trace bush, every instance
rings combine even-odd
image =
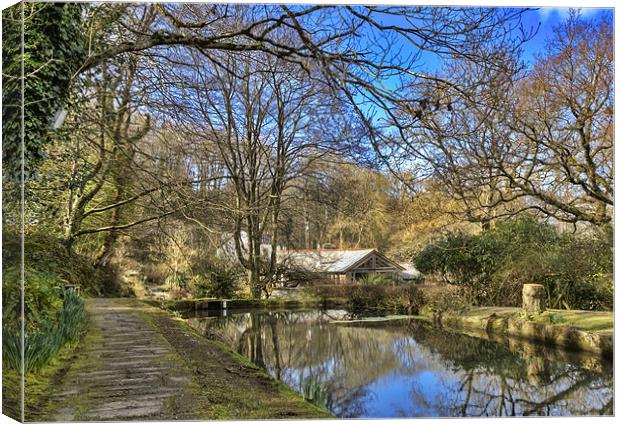
[[[58,276],[47,272],[26,268],[25,272],[24,293],[24,309],[26,332],[37,332],[48,323],[53,321],[62,306],[61,296],[63,283]],[[2,293],[3,315],[3,328],[18,330],[20,326],[21,308],[20,266],[11,266],[3,271],[3,289]]]
[[[446,282],[463,288],[463,294],[475,305],[520,306],[522,285],[526,283],[539,283],[545,286],[548,296],[548,305],[552,308],[591,309],[611,309],[613,305],[613,261],[611,229],[604,229],[598,234],[580,236],[558,232],[554,226],[540,223],[529,217],[521,217],[500,223],[494,228],[475,235],[452,233],[429,245],[414,258],[415,267],[422,272]]]
[[[83,301],[74,291],[64,291],[64,286],[71,284],[80,286],[87,290],[97,290],[96,282],[99,275],[85,259],[71,253],[57,240],[47,235],[36,233],[26,235],[25,248],[24,268],[25,364],[26,370],[36,370],[44,365],[69,341],[76,340],[82,332],[86,318]],[[3,237],[3,284],[2,298],[3,314],[3,359],[5,365],[19,370],[21,361],[21,300],[19,235],[4,232]],[[90,283],[85,287],[84,282]]]
[[[319,298],[323,304],[327,304],[330,300],[337,299],[345,299],[347,302],[347,307],[353,312],[360,312],[366,310],[370,310],[391,311],[399,313],[417,314],[422,304],[423,299],[420,290],[415,286],[411,284],[396,286],[351,284],[349,285],[320,285],[309,287],[306,290],[309,294]]]
[[[228,298],[234,297],[239,289],[244,275],[243,270],[238,266],[225,261],[217,260],[212,260],[211,262],[205,263],[199,273],[195,274],[192,279],[191,286],[192,293],[194,297],[205,297]]]
[[[422,292],[413,284],[409,284],[398,286],[386,288],[386,295],[384,301],[386,308],[400,313],[413,314],[418,314],[424,302]]]
[[[465,288],[448,285],[441,285],[425,291],[422,297],[425,310],[436,319],[440,320],[444,314],[457,315],[467,311],[470,307],[470,303],[464,292]]]
[[[358,283],[361,285],[375,285],[386,286],[394,284],[394,279],[390,275],[379,273],[372,273],[366,275],[360,279]]]
[[[386,297],[387,295],[385,286],[377,285],[360,285],[356,284],[354,285],[350,285],[347,293],[348,307],[351,311],[356,312],[372,309],[384,309]]]

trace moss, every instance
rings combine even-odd
[[[607,312],[578,311],[570,310],[548,310],[541,314],[533,317],[531,321],[547,324],[562,325],[574,327],[584,331],[593,332],[613,332],[613,312]]]
[[[189,417],[193,419],[259,419],[292,417],[303,418],[326,418],[333,417],[330,413],[306,401],[287,386],[271,377],[267,372],[221,342],[204,338],[184,320],[175,315],[157,309],[147,308],[145,316],[145,320],[165,337],[176,350],[175,361],[188,367],[193,370],[194,380],[191,384],[189,390],[195,404]],[[174,406],[166,405],[174,413]]]
[[[20,375],[16,370],[3,369],[2,376],[2,413],[18,421],[21,421],[21,380]]]
[[[65,374],[70,366],[75,362],[79,355],[78,351],[88,345],[91,340],[97,337],[95,333],[88,336],[83,336],[81,340],[71,343],[65,345],[54,358],[38,371],[27,373],[25,377],[25,408],[26,420],[40,419],[45,416],[50,396],[54,392],[54,388]]]
[[[527,339],[550,345],[561,347],[570,350],[579,350],[591,352],[604,357],[612,357],[613,314],[609,312],[577,311],[573,310],[548,310],[541,314],[524,314],[520,308],[498,307],[482,307],[470,309],[458,316],[454,315],[443,317],[442,323],[453,328],[482,331],[488,334],[505,335]],[[432,316],[426,315],[427,320],[431,320]]]

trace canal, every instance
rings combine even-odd
[[[443,330],[417,319],[383,320],[379,317],[362,320],[342,310],[299,310],[295,311],[241,311],[223,316],[202,316],[186,317],[191,326],[206,336],[221,340],[311,401],[326,408],[338,417],[349,418],[520,416],[535,415],[562,416],[613,414],[613,364],[585,355],[578,355],[513,340],[498,342]]]

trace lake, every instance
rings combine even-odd
[[[341,310],[249,311],[214,317],[202,316],[186,318],[191,326],[203,334],[223,341],[312,402],[325,407],[338,417],[351,418],[517,416],[536,415],[560,416],[613,414],[613,377],[612,364],[587,355],[578,355],[515,340],[493,341],[440,329],[418,319],[351,322],[351,318],[360,318]]]

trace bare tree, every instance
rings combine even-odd
[[[500,216],[512,215],[529,209],[564,222],[585,222],[600,225],[610,222],[613,203],[613,79],[612,34],[610,23],[606,18],[599,22],[585,22],[575,13],[557,29],[556,35],[530,72],[520,71],[514,58],[504,56],[505,70],[491,73],[472,62],[453,62],[448,72],[458,76],[464,86],[472,87],[463,93],[451,89],[439,90],[433,85],[426,87],[418,111],[405,109],[400,112],[410,120],[391,146],[411,163],[422,164],[419,175],[440,179],[454,197],[463,202],[468,220],[487,223]],[[482,78],[487,81],[483,86],[473,87]],[[425,115],[415,119],[420,110]]]
[[[203,157],[208,156],[221,167],[226,184],[218,192],[208,191],[201,199],[211,211],[225,212],[231,219],[222,223],[232,231],[237,259],[246,268],[253,296],[257,297],[267,290],[276,270],[276,248],[279,237],[281,208],[286,187],[309,163],[308,159],[325,153],[331,143],[330,138],[318,138],[316,131],[322,121],[321,116],[334,112],[334,106],[326,100],[320,86],[291,64],[267,55],[254,53],[222,54],[215,62],[194,54],[186,57],[182,52],[177,59],[189,65],[183,69],[177,68],[175,84],[179,88],[162,93],[168,105],[172,105],[179,128],[194,145],[193,150]],[[270,239],[271,250],[267,256],[260,250],[266,239]],[[197,196],[194,190],[187,192],[188,196]],[[190,218],[200,221],[200,217],[194,214]]]

